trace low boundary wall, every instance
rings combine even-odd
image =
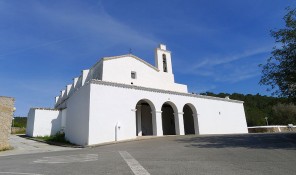
[[[289,127],[285,125],[273,125],[269,126],[262,126],[248,127],[248,128],[249,133],[266,133],[283,132],[291,132],[296,131],[296,126]]]

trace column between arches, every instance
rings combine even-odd
[[[176,135],[184,135],[184,125],[183,116],[184,112],[176,112],[178,113],[174,113],[175,125]]]
[[[151,111],[152,115],[153,129],[153,135],[158,136],[163,136],[162,120],[162,111],[151,110],[153,111]]]
[[[193,116],[194,124],[195,135],[198,135],[199,133],[199,127],[198,118],[199,114],[195,113],[193,113],[192,116]]]

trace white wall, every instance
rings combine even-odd
[[[89,133],[89,144],[95,144],[104,142],[115,141],[116,137],[115,132],[116,134],[116,124],[119,123],[121,127],[118,131],[117,140],[131,139],[136,137],[136,131],[135,122],[136,124],[135,112],[131,110],[136,108],[136,104],[131,98],[129,93],[129,89],[120,89],[108,86],[100,86],[91,84],[90,112]]]
[[[28,115],[28,120],[27,122],[28,126],[29,126],[27,131],[26,132],[27,135],[32,137],[41,136],[46,136],[55,135],[61,128],[61,114],[58,110],[42,109],[37,109],[31,108]]]
[[[104,142],[115,141],[115,125],[119,122],[121,126],[117,136],[119,140],[130,139],[136,137],[136,115],[135,108],[139,100],[144,99],[149,99],[154,104],[156,111],[160,111],[163,104],[168,101],[175,105],[177,111],[178,122],[174,122],[180,124],[180,133],[184,135],[183,114],[183,108],[185,104],[189,103],[195,106],[198,115],[199,133],[202,134],[211,134],[248,133],[247,128],[243,105],[244,103],[227,101],[221,101],[213,99],[207,99],[199,97],[195,97],[156,92],[142,90],[132,89],[132,87],[126,88],[96,84],[91,84],[90,110],[89,129],[89,144],[95,144]]]
[[[82,87],[71,96],[67,101],[67,115],[66,120],[65,137],[71,142],[80,145],[88,145],[88,138],[89,120],[89,116],[90,86],[86,85]]]
[[[67,110],[67,108],[66,108],[62,110],[61,111],[61,130],[65,131],[66,125]]]
[[[174,82],[174,75],[170,73],[162,72],[155,69],[140,61],[132,56],[127,55],[120,58],[114,59],[105,60],[103,64],[103,72],[102,81],[118,82],[117,83],[129,84],[129,85],[133,83],[133,85],[153,88],[181,92],[187,92],[187,85],[178,84]],[[132,71],[136,72],[137,79],[131,79],[131,73]]]
[[[35,114],[35,109],[31,108],[28,113],[27,119],[26,134],[28,136],[33,137],[34,126]]]
[[[243,103],[230,103],[222,101],[203,99],[199,99],[197,105],[197,109],[198,117],[200,125],[200,134],[227,134],[244,133],[248,133],[246,119],[244,111]]]

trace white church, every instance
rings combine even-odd
[[[188,93],[187,85],[175,83],[172,65],[171,52],[167,50],[165,45],[161,44],[155,51],[155,67],[142,59],[130,54],[103,58],[89,69],[83,70],[80,76],[73,79],[73,83],[68,85],[55,99],[54,109],[42,108],[31,108],[28,114],[27,127],[26,135],[34,137],[39,136],[53,135],[61,131],[65,133],[66,139],[75,144],[84,146],[136,138],[140,136],[184,135],[191,134],[199,135],[208,134],[227,134],[248,133],[243,103],[242,101],[232,100],[228,98],[219,98]]]

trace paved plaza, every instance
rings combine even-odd
[[[23,135],[10,135],[9,142],[13,149],[11,150],[0,152],[0,157],[3,156],[13,155],[28,154],[38,153],[43,152],[61,151],[70,150],[74,150],[78,148],[73,148],[65,147],[50,145],[45,143],[39,142],[25,138]],[[1,168],[1,164],[0,166]]]
[[[233,135],[190,136],[173,136],[161,137],[135,141],[88,148],[46,152],[40,153],[4,156],[0,156],[0,174],[11,174],[46,175],[75,174],[79,175],[83,174],[87,175],[104,174],[134,174],[138,175],[153,174],[190,174],[199,175],[208,174],[231,175],[237,175],[241,174],[245,175],[264,174],[273,175],[283,174],[288,175],[296,174],[296,133],[279,133],[277,134],[255,134]]]

